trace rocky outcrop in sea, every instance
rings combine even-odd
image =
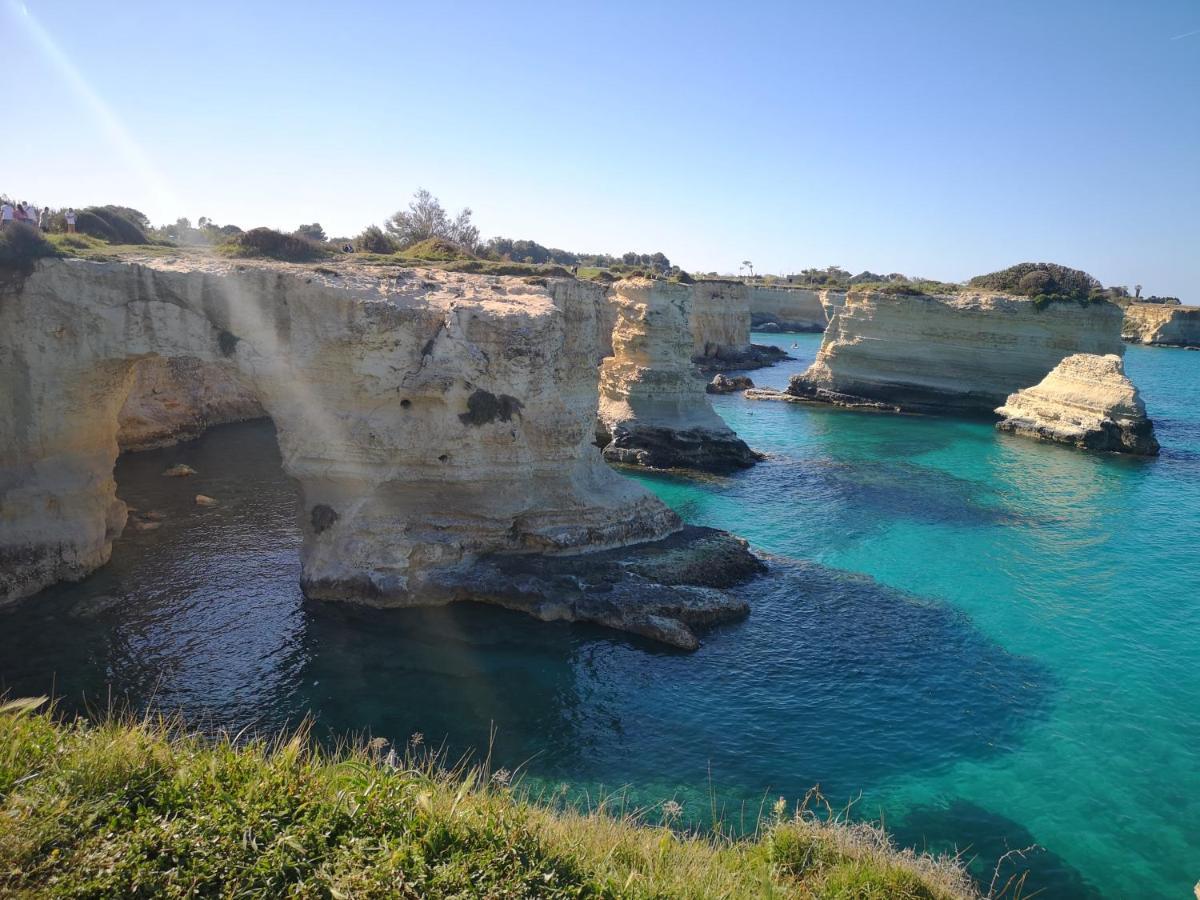
[[[735,435],[710,406],[702,382],[695,377],[691,360],[693,344],[690,325],[692,292],[689,285],[642,279],[619,281],[610,288],[610,298],[618,312],[612,340],[614,354],[601,364],[597,441],[603,448],[604,458],[612,462],[658,469],[685,469],[724,474],[754,464],[760,457]]]
[[[1037,385],[1013,393],[995,412],[1003,418],[995,426],[1002,431],[1091,450],[1119,452],[1140,455],[1156,455],[1159,450],[1152,423],[1137,389],[1125,374],[1121,358],[1116,355],[1075,354],[1064,359]]]

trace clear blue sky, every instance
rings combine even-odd
[[[449,207],[470,205],[484,234],[521,237],[580,251],[661,250],[688,269],[732,271],[746,257],[764,272],[831,264],[956,279],[1033,258],[1086,268],[1107,283],[1135,283],[1200,304],[1200,1],[1054,2],[594,3],[83,3],[0,0],[4,63],[0,84],[0,190],[52,206],[114,202],[139,207],[157,222],[206,215],[222,223],[286,227],[318,219],[331,233],[350,234],[402,207],[416,187],[427,187]]]

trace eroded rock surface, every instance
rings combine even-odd
[[[1125,340],[1135,343],[1162,346],[1185,347],[1200,347],[1200,307],[1162,304],[1130,303],[1124,311],[1123,336]]]
[[[689,322],[692,293],[689,285],[634,278],[613,284],[609,298],[619,312],[613,334],[614,355],[604,360],[600,370],[600,397],[597,436],[605,458],[613,462],[660,469],[678,468],[723,473],[750,466],[760,457],[730,430],[709,404],[702,382],[694,376],[691,360],[693,344]]]
[[[684,649],[694,649],[700,644],[695,630],[742,619],[750,612],[747,603],[722,591],[765,572],[766,567],[739,538],[708,528],[688,527],[663,540],[576,557],[498,554],[483,557],[474,567],[435,586],[448,599],[476,599],[527,613],[543,621],[567,620],[589,622],[648,637]]]
[[[203,362],[191,357],[169,358],[154,356],[136,362],[129,394],[118,415],[118,445],[123,452],[158,448],[194,438],[210,426],[263,417],[265,412],[258,400],[255,388],[237,366],[228,362]]]
[[[823,332],[828,324],[828,316],[819,290],[775,285],[750,285],[749,290],[749,304],[751,324],[756,327],[772,323],[777,326],[776,330],[786,332]]]
[[[1157,455],[1159,446],[1138,390],[1125,374],[1121,358],[1116,355],[1075,354],[1064,359],[1038,384],[1012,394],[995,412],[1003,418],[996,427],[1003,431],[1087,449],[1145,455]]]
[[[534,280],[407,269],[314,269],[298,265],[148,258],[139,263],[40,262],[32,275],[0,294],[0,500],[0,602],[26,596],[57,580],[81,577],[105,562],[127,516],[112,479],[122,411],[147,359],[179,359],[232,377],[275,422],[285,470],[298,481],[302,503],[302,578],[309,596],[396,605],[435,602],[464,596],[441,587],[472,576],[472,567],[487,555],[579,553],[656,541],[680,529],[679,519],[659,501],[603,464],[593,446],[602,289],[568,279]],[[679,322],[685,363],[692,343],[684,320]]]
[[[723,280],[700,280],[691,286],[691,329],[693,337],[693,363],[702,371],[714,371],[718,369],[752,369],[772,365],[788,357],[785,351],[773,346],[751,344],[750,339],[751,317],[749,303],[749,287],[743,282]]]
[[[747,376],[729,376],[719,373],[705,387],[706,392],[712,394],[727,394],[754,388],[753,380]]]
[[[1055,303],[1042,308],[1029,299],[969,291],[955,296],[894,296],[875,291],[849,291],[844,307],[833,317],[812,367],[791,379],[787,393],[794,397],[856,407],[923,412],[987,415],[1012,392],[1039,381],[1061,360],[1072,353],[1121,354],[1121,310],[1109,303]]]

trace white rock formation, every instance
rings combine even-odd
[[[751,325],[756,326],[773,323],[783,332],[824,332],[828,322],[825,305],[822,301],[821,290],[775,285],[753,284],[749,289],[749,302]]]
[[[600,370],[600,393],[598,439],[604,447],[604,457],[610,461],[654,468],[679,468],[723,473],[751,465],[759,457],[733,433],[712,408],[706,396],[703,382],[695,377],[691,362],[693,339],[689,325],[693,293],[689,285],[642,279],[620,280],[610,288],[609,298],[619,312],[613,335],[614,355],[604,360]]]
[[[1075,354],[1064,359],[1038,384],[1012,394],[995,412],[1003,418],[996,426],[999,430],[1087,449],[1151,455],[1159,453],[1159,446],[1138,390],[1125,374],[1121,358],[1116,355]]]
[[[118,415],[118,444],[121,451],[145,450],[166,446],[196,437],[210,426],[262,417],[266,415],[258,400],[256,388],[232,362],[206,363],[190,357],[168,358],[155,356],[136,361],[130,392]]]
[[[697,360],[718,359],[728,354],[744,352],[750,345],[750,314],[747,285],[743,282],[723,280],[699,280],[691,288],[690,324],[693,341],[692,357]]]
[[[1121,311],[1111,303],[1055,303],[1039,309],[1032,300],[990,293],[966,292],[956,296],[897,296],[875,291],[852,291],[828,328],[816,360],[806,372],[793,377],[786,392],[792,396],[844,405],[924,412],[988,414],[1013,391],[1037,382],[1066,356],[1078,352],[1102,354],[1124,352],[1120,339]]]
[[[1135,343],[1163,346],[1188,347],[1200,347],[1200,307],[1161,304],[1131,303],[1125,308],[1123,334],[1125,340]]]
[[[681,527],[676,516],[643,489],[604,466],[593,446],[602,290],[570,279],[538,281],[415,270],[342,269],[338,275],[286,264],[144,260],[139,264],[43,260],[32,275],[0,289],[0,482],[0,602],[26,596],[55,581],[80,577],[105,562],[127,515],[112,478],[123,409],[147,359],[185,359],[209,372],[221,371],[275,421],[285,470],[299,482],[302,504],[304,586],[311,597],[352,599],[388,605],[445,602],[467,596],[517,606],[542,617],[585,618],[651,634],[663,629],[645,621],[667,608],[677,643],[694,606],[696,621],[714,621],[732,610],[702,591],[682,598],[672,588],[642,609],[614,612],[565,601],[550,609],[511,585],[463,592],[478,560],[495,553],[576,553],[660,539]]]

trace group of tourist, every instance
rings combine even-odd
[[[47,206],[40,210],[34,205],[26,202],[14,203],[6,199],[0,204],[0,228],[5,227],[14,222],[23,223],[43,231],[50,230],[52,215],[51,209]],[[76,230],[76,214],[74,209],[68,208],[64,214],[67,232],[73,234]]]

